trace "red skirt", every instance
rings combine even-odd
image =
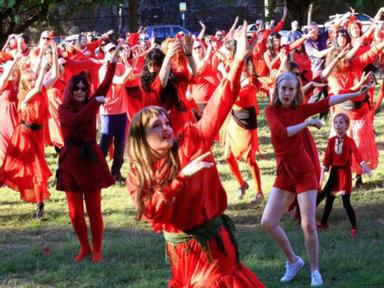
[[[37,130],[32,130],[20,124],[16,128],[13,134],[6,153],[2,167],[0,171],[0,186],[4,184],[14,190],[20,192],[20,199],[27,202],[37,203],[42,202],[50,197],[47,184],[48,178],[52,175],[46,162],[44,152],[44,136],[43,129]]]
[[[232,244],[230,237],[226,229],[222,226],[219,231],[219,235],[222,239],[226,255],[220,251],[213,237],[209,242],[208,250],[202,250],[200,245],[197,241],[193,239],[177,244],[173,244],[167,243],[167,250],[172,266],[172,278],[168,284],[168,288],[190,288],[194,287],[215,288],[225,288],[229,287],[234,288],[265,287],[263,283],[257,279],[256,275],[241,263],[237,263],[235,249]]]

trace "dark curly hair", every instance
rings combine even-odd
[[[63,105],[69,109],[72,110],[76,109],[77,105],[77,101],[74,99],[73,90],[78,84],[78,83],[82,82],[87,90],[86,92],[86,96],[84,100],[85,104],[87,102],[90,95],[90,83],[88,75],[84,72],[80,73],[71,77],[64,91]]]
[[[149,71],[149,64],[151,63],[155,64],[160,67],[164,61],[165,55],[160,49],[156,48],[150,51],[147,55],[144,62],[143,72],[141,78],[141,85],[144,91],[148,92],[152,91],[151,85],[156,78],[159,73],[154,73]],[[175,87],[177,82],[177,78],[173,74],[171,70],[166,86],[161,90],[160,95],[160,102],[164,108],[169,109],[175,106],[178,111],[185,111],[185,107],[180,100],[177,94],[177,91]]]

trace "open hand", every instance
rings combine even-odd
[[[182,174],[187,177],[191,177],[192,176],[203,169],[211,168],[214,164],[215,163],[209,162],[204,162],[203,159],[207,157],[207,156],[211,154],[211,152],[207,152],[207,153],[201,155],[186,165],[181,171]]]

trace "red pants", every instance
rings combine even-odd
[[[66,191],[67,202],[68,202],[69,215],[72,225],[80,243],[81,247],[85,251],[91,251],[88,238],[87,227],[84,214],[84,208],[83,201],[84,199],[89,219],[93,243],[93,247],[94,255],[97,254],[101,255],[102,250],[103,230],[103,220],[101,210],[101,190],[90,192],[74,192]]]

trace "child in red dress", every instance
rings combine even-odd
[[[171,262],[172,278],[168,283],[169,288],[188,287],[230,287],[234,288],[265,287],[254,274],[239,261],[233,223],[229,217],[223,214],[227,206],[226,193],[220,182],[218,171],[213,163],[214,159],[209,151],[218,132],[238,95],[240,87],[240,76],[245,60],[251,52],[247,42],[245,21],[237,43],[237,52],[227,79],[223,79],[210,99],[198,123],[187,122],[179,132],[179,136],[176,143],[169,115],[165,109],[157,106],[149,106],[135,114],[130,125],[128,143],[128,153],[132,168],[127,178],[127,188],[135,203],[138,219],[142,218],[151,224],[155,232],[163,232],[167,243],[167,252]],[[205,157],[211,162],[204,162]]]
[[[360,154],[353,139],[346,135],[350,122],[349,117],[343,113],[338,113],[333,120],[333,127],[336,133],[336,136],[330,138],[328,142],[322,170],[322,175],[331,168],[329,178],[324,188],[318,198],[318,203],[326,194],[326,202],[321,222],[318,226],[318,228],[328,229],[328,218],[331,212],[333,203],[336,195],[342,195],[343,205],[346,211],[352,226],[351,236],[357,236],[358,232],[356,222],[355,214],[350,202],[350,197],[352,190],[352,171],[351,173],[352,157],[354,156],[358,164],[359,162],[365,174],[366,173],[370,176],[371,171],[362,159]],[[321,176],[320,185],[322,181],[322,177]]]

